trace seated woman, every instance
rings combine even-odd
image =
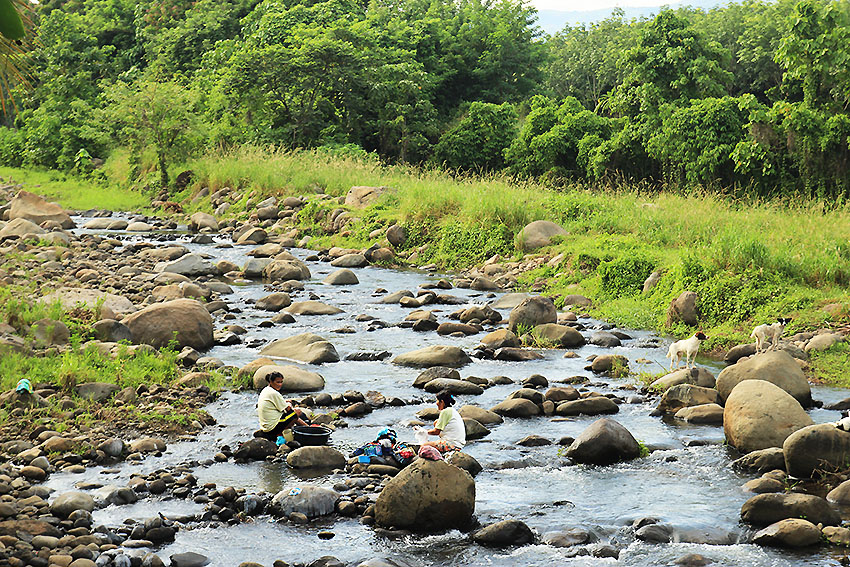
[[[275,442],[285,429],[289,429],[294,425],[307,425],[300,410],[294,409],[291,404],[284,399],[280,392],[283,384],[283,375],[278,372],[272,372],[267,375],[268,384],[260,394],[257,406],[257,411],[261,430],[254,435],[266,438]]]
[[[462,418],[457,410],[451,407],[456,402],[449,391],[443,390],[436,395],[436,403],[440,413],[432,429],[426,433],[439,436],[438,440],[425,442],[422,446],[432,446],[443,454],[463,448],[466,441],[465,426]]]

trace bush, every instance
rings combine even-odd
[[[501,169],[504,165],[503,153],[513,140],[516,134],[517,114],[513,106],[508,103],[499,105],[474,101],[459,122],[442,136],[434,150],[434,161],[450,168],[464,170],[489,171]]]
[[[19,167],[23,162],[23,142],[24,138],[20,130],[3,127],[0,130],[0,164],[12,167]]]
[[[641,292],[643,283],[656,266],[656,261],[640,255],[627,255],[601,263],[596,270],[600,276],[600,292],[611,297],[631,296]]]

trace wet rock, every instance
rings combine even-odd
[[[724,431],[728,443],[745,452],[774,447],[780,447],[789,435],[799,429],[812,424],[812,419],[794,398],[780,388],[769,382],[761,380],[746,380],[741,382],[734,388],[726,401],[724,412]]]
[[[712,424],[719,425],[723,423],[724,408],[719,405],[714,403],[710,403],[689,407],[683,408],[676,412],[674,417],[693,424]]]
[[[757,532],[753,537],[753,543],[760,545],[770,545],[788,547],[807,547],[820,543],[821,533],[820,529],[809,521],[797,518],[788,518],[775,523]]]
[[[772,383],[790,394],[804,407],[811,407],[811,389],[800,367],[789,354],[780,350],[759,354],[724,369],[717,378],[717,389],[722,399],[726,400],[737,385],[743,381],[750,380],[762,380]]]
[[[805,518],[814,523],[828,525],[840,525],[841,521],[840,517],[825,499],[814,495],[795,493],[767,493],[754,496],[745,502],[741,511],[741,517],[744,522],[759,526],[766,526],[788,518]]]
[[[491,408],[490,411],[504,417],[526,418],[540,415],[541,411],[539,407],[533,402],[527,399],[521,398],[516,398],[512,399],[508,399]]]
[[[484,438],[490,434],[490,430],[476,420],[469,418],[463,418],[465,427],[466,437],[467,441]]]
[[[519,440],[516,444],[520,446],[529,447],[534,447],[547,446],[552,444],[552,441],[538,435],[529,435]]]
[[[291,300],[288,293],[276,292],[259,299],[254,306],[260,310],[276,312],[291,305]]]
[[[276,454],[278,450],[278,446],[273,442],[265,438],[257,437],[248,440],[240,445],[233,455],[236,460],[263,460],[267,457]]]
[[[557,323],[557,311],[552,300],[546,297],[537,296],[527,298],[510,312],[508,325],[509,329],[512,333],[517,333],[518,329],[531,329],[539,325],[550,323]]]
[[[701,387],[690,384],[679,384],[669,388],[664,392],[657,408],[661,412],[667,414],[674,414],[681,409],[707,404],[719,404],[720,400],[718,392],[714,389]]]
[[[758,494],[767,493],[774,493],[783,492],[785,488],[784,483],[774,478],[760,477],[761,478],[754,479],[745,483],[742,488],[744,491],[751,492]]]
[[[845,547],[850,546],[850,529],[842,527],[826,526],[821,530],[823,535],[827,542],[836,545],[840,545]]]
[[[314,518],[331,514],[335,511],[340,495],[335,491],[322,487],[310,485],[300,485],[286,488],[275,495],[272,501],[272,509],[287,517],[294,513],[303,514],[308,518]]]
[[[57,497],[50,506],[50,510],[52,514],[60,518],[66,518],[74,512],[78,510],[84,510],[90,512],[94,509],[95,505],[94,499],[88,494],[81,492],[67,492]]]
[[[708,371],[701,367],[696,368],[683,368],[670,373],[656,380],[648,387],[653,390],[664,390],[680,384],[690,384],[707,388],[714,388],[716,383],[714,376]]]
[[[535,338],[547,344],[551,344],[556,348],[573,348],[583,346],[586,342],[584,336],[578,331],[572,327],[556,324],[558,323],[546,323],[537,326],[533,329],[532,333]]]
[[[609,398],[601,396],[590,397],[569,401],[558,404],[554,412],[561,416],[590,415],[611,414],[619,412],[619,406]]]
[[[587,543],[591,540],[591,536],[587,531],[579,529],[567,529],[569,530],[546,532],[541,537],[541,543],[555,547],[570,547]]]
[[[435,531],[468,526],[474,513],[475,499],[475,482],[466,471],[443,461],[430,461],[426,459],[417,459],[387,483],[378,498],[375,507],[375,519],[378,524],[385,527],[393,527],[418,531]]]
[[[521,342],[517,336],[514,333],[507,329],[499,329],[484,336],[481,340],[481,344],[488,348],[495,350],[505,347],[512,347],[516,348],[521,346]]]
[[[297,260],[273,260],[266,265],[262,270],[262,275],[265,281],[272,282],[284,282],[290,280],[308,280],[311,276],[309,269],[304,263]]]
[[[340,308],[317,301],[309,300],[311,301],[296,302],[289,306],[286,310],[288,313],[296,315],[331,315],[341,313],[344,311]]]
[[[325,385],[324,379],[320,374],[313,372],[291,365],[280,366],[276,365],[267,365],[259,368],[254,374],[253,380],[254,388],[259,390],[268,385],[267,375],[272,372],[277,372],[283,375],[284,380],[281,389],[284,392],[298,392],[315,391],[323,389]]]
[[[608,331],[596,331],[591,334],[589,342],[594,345],[609,348],[610,348],[622,345],[620,339]]]
[[[704,567],[707,565],[714,563],[714,561],[699,554],[687,554],[676,559],[672,564],[682,567]]]
[[[325,446],[306,446],[294,450],[287,455],[287,464],[293,468],[324,468],[328,469],[345,467],[346,459],[344,455],[334,448]]]
[[[167,345],[175,339],[179,347],[189,346],[199,350],[205,350],[213,345],[213,324],[211,316],[203,304],[191,299],[180,299],[150,306],[125,318],[122,322],[129,328],[136,342],[150,345],[157,348]]]
[[[340,360],[338,353],[332,344],[320,336],[310,333],[305,333],[295,336],[276,340],[261,350],[260,354],[273,357],[286,358],[310,364],[318,364],[326,362],[336,362]]]
[[[598,374],[609,374],[615,377],[623,376],[628,374],[628,359],[621,355],[601,355],[594,358],[590,367],[591,371]]]
[[[544,399],[556,403],[567,401],[577,400],[580,396],[579,392],[571,386],[564,387],[550,387],[544,395]]]
[[[479,395],[484,392],[483,388],[473,383],[463,380],[456,380],[445,378],[437,378],[426,383],[424,387],[425,391],[431,393],[436,393],[447,389],[450,393],[458,395]]]
[[[96,490],[93,496],[95,503],[98,507],[104,507],[110,505],[123,505],[136,502],[138,498],[137,494],[130,488],[125,486],[123,487],[109,485]]]
[[[427,347],[399,355],[393,359],[392,363],[403,366],[424,367],[440,366],[449,367],[460,367],[472,361],[467,354],[460,348],[452,346],[442,346],[436,345]]]
[[[630,460],[640,456],[640,446],[628,430],[617,422],[609,418],[604,418],[595,422],[580,434],[567,450],[566,455],[574,461],[580,463],[606,465],[625,460]]]
[[[473,420],[483,425],[499,424],[504,421],[501,415],[494,412],[472,405],[464,405],[457,410],[463,418]]]
[[[850,433],[836,427],[832,423],[805,426],[792,433],[785,439],[782,447],[785,460],[785,469],[790,475],[800,478],[811,478],[817,471],[824,472],[831,472],[846,469],[848,460],[850,460]]]
[[[475,542],[481,545],[496,547],[504,547],[529,544],[534,542],[535,538],[533,533],[529,527],[523,522],[518,520],[504,520],[487,526],[475,532],[472,537]]]
[[[328,285],[355,285],[360,283],[356,275],[350,269],[342,268],[328,275],[322,282]]]
[[[183,553],[174,554],[170,556],[171,567],[204,567],[210,563],[210,559],[203,555],[193,552],[185,552]]]
[[[635,537],[640,540],[652,543],[669,543],[673,536],[674,531],[672,526],[656,523],[642,526],[635,531]]]
[[[217,274],[217,269],[213,264],[197,253],[186,254],[175,260],[168,262],[162,262],[157,264],[154,268],[154,272],[164,272],[173,273],[189,277],[193,277]]]
[[[746,470],[751,470],[761,473],[778,469],[785,470],[785,460],[783,450],[777,447],[769,447],[771,448],[753,451],[734,461],[733,466]]]
[[[346,254],[331,261],[331,266],[345,268],[360,267],[368,265],[368,261],[363,254],[355,253]]]

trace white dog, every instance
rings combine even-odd
[[[691,364],[695,362],[695,358],[699,349],[701,342],[707,339],[706,335],[701,331],[696,333],[688,339],[680,340],[672,343],[669,348],[666,356],[671,359],[671,371],[674,367],[673,362],[675,358],[675,368],[679,367],[681,359],[684,356],[686,363],[686,367],[690,368]]]
[[[763,324],[755,327],[750,336],[756,339],[756,352],[762,352],[762,350],[772,350],[776,347],[781,336],[784,332],[786,325],[792,320],[789,318],[778,318],[776,323],[770,324]],[[769,340],[771,345],[766,347]]]

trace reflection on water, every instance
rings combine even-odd
[[[511,419],[492,428],[489,437],[469,444],[466,450],[486,468],[476,479],[476,514],[482,523],[509,518],[520,518],[539,533],[577,527],[593,532],[601,542],[622,543],[620,558],[568,557],[568,550],[537,544],[509,550],[494,550],[471,544],[467,535],[458,532],[390,541],[354,520],[327,521],[314,526],[295,526],[263,518],[239,526],[181,530],[174,543],[158,551],[162,557],[191,549],[214,558],[214,565],[235,565],[248,560],[270,565],[275,559],[304,563],[329,554],[352,564],[374,557],[399,557],[415,565],[549,566],[554,565],[665,565],[688,553],[700,553],[720,565],[788,566],[837,565],[845,553],[837,550],[798,554],[738,543],[746,532],[739,522],[740,507],[748,497],[739,487],[752,477],[732,470],[728,464],[738,455],[723,445],[723,429],[649,417],[655,402],[623,403],[614,417],[654,452],[647,458],[607,467],[571,466],[559,455],[559,445],[524,448],[515,442],[532,433],[555,441],[579,435],[596,417]],[[320,281],[335,269],[326,263],[308,262],[313,278],[292,300],[306,300],[310,294],[345,311],[335,316],[298,316],[295,324],[259,327],[271,314],[255,310],[252,303],[269,292],[259,283],[233,287],[235,293],[223,297],[236,312],[234,318],[216,324],[239,324],[249,331],[241,345],[214,347],[208,354],[237,367],[258,357],[259,348],[246,346],[254,340],[268,341],[305,332],[315,332],[332,341],[341,356],[362,351],[390,351],[395,355],[428,345],[453,344],[471,351],[483,335],[457,338],[393,327],[369,331],[370,323],[354,319],[361,313],[394,325],[411,312],[398,305],[377,304],[376,289],[416,291],[419,285],[443,275],[369,267],[354,270],[361,282],[355,286],[327,286]],[[345,454],[374,437],[383,426],[395,427],[402,439],[413,440],[408,425],[420,408],[433,406],[432,395],[410,387],[419,370],[394,366],[387,362],[343,362],[318,366],[299,365],[324,375],[329,393],[375,390],[413,402],[405,407],[388,407],[348,421],[349,427],[335,430],[330,442]],[[150,457],[140,464],[122,464],[115,473],[94,467],[83,475],[55,474],[48,483],[59,492],[71,490],[79,480],[126,484],[131,472],[148,472],[192,460],[207,461],[225,444],[235,447],[256,429],[256,393],[227,393],[208,408],[219,424],[202,432],[197,441],[172,443],[161,457]],[[632,381],[596,377],[584,370],[588,356],[605,352],[626,355],[634,372],[658,372],[667,367],[666,348],[640,347],[654,335],[644,331],[625,330],[633,338],[610,350],[590,345],[576,349],[578,358],[564,358],[561,350],[545,351],[541,360],[520,363],[476,360],[460,370],[462,376],[508,376],[516,382],[538,372],[554,383],[575,376],[587,376],[589,389],[625,399],[634,394]],[[342,479],[326,474],[311,478],[279,464],[225,462],[192,469],[199,482],[274,494],[288,485],[308,482],[331,486]],[[154,515],[158,511],[189,514],[201,508],[189,501],[165,499],[95,511],[95,521],[110,525]],[[652,545],[634,541],[627,529],[634,520],[648,515],[674,527],[678,538],[704,542]],[[185,235],[174,233],[173,238],[191,250],[243,265],[251,248],[192,244]],[[518,385],[490,386],[481,396],[459,396],[459,403],[490,407],[506,398]],[[489,302],[494,295],[456,288],[445,292],[473,305]],[[827,403],[848,397],[846,389],[814,387],[814,397]],[[429,305],[441,323],[464,305]],[[810,413],[816,422],[835,421],[838,412],[816,409]],[[329,527],[337,534],[331,541],[318,540],[318,530]],[[698,362],[717,374],[721,363],[701,358]],[[602,326],[597,320],[580,320],[589,329]],[[343,326],[355,328],[353,335],[333,332]],[[304,258],[311,252],[293,249],[294,255]]]

